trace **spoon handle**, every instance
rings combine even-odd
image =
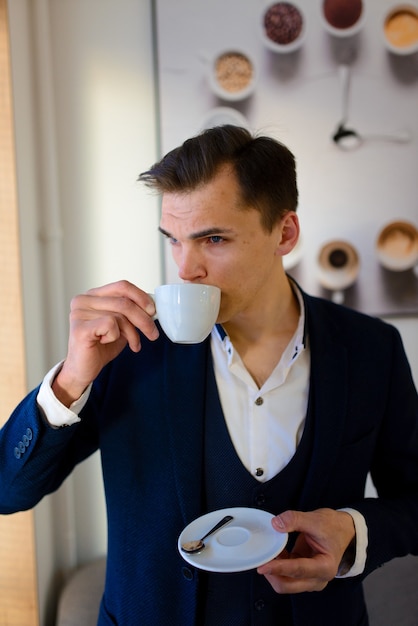
[[[222,519],[210,530],[201,538],[202,541],[215,532],[223,526],[233,519],[233,516],[227,515]]]
[[[340,77],[341,83],[342,101],[341,120],[341,125],[344,125],[348,120],[348,113],[349,105],[350,91],[351,69],[349,65],[345,64],[341,64],[339,68]]]

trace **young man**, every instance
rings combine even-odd
[[[106,586],[99,617],[99,625],[246,625],[364,626],[368,623],[361,582],[375,568],[394,557],[418,552],[418,399],[400,337],[392,326],[337,305],[305,294],[284,272],[282,258],[294,248],[299,234],[295,161],[288,149],[270,137],[252,137],[246,130],[231,126],[211,129],[181,145],[139,178],[162,195],[161,232],[170,240],[180,280],[220,286],[222,294],[218,323],[205,343],[192,346],[172,344],[153,322],[154,304],[144,291],[125,281],[90,290],[72,301],[68,355],[19,406],[0,433],[0,512],[9,513],[34,506],[44,495],[56,489],[76,465],[100,447],[108,511],[109,532]],[[233,506],[255,507],[274,513],[273,529],[289,533],[290,541],[281,556],[255,570],[231,574],[207,573],[188,566],[177,552],[177,536],[188,523],[205,512]],[[364,499],[364,488],[370,471],[380,498]]]

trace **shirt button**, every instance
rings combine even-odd
[[[257,406],[261,406],[264,402],[263,398],[261,397],[257,397],[256,401],[255,399],[255,403]]]
[[[264,470],[261,468],[257,468],[255,471],[255,475],[258,477],[260,477],[264,474]]]

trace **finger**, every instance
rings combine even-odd
[[[158,330],[151,316],[155,308],[152,300],[148,295],[144,293],[145,297],[150,300],[151,306],[145,299],[143,302],[144,309],[132,300],[123,296],[104,296],[92,295],[91,292],[75,297],[71,303],[71,320],[78,320],[109,319],[114,317],[122,333],[127,339],[130,345],[138,341],[136,329],[140,329],[150,340],[155,340],[159,335]],[[99,334],[105,335],[105,331]]]
[[[294,594],[317,591],[321,591],[328,585],[328,581],[319,580],[315,578],[311,579],[294,579],[269,575],[264,575],[276,593],[285,594]]]
[[[309,559],[284,559],[278,558],[258,568],[257,570],[259,574],[264,575],[276,591],[280,593],[299,593],[305,591],[322,590],[333,577],[326,562],[321,563],[321,558]]]
[[[352,516],[348,513],[344,511],[337,511],[327,508],[324,508],[309,512],[291,511],[286,511],[272,519],[272,524],[275,529],[281,532],[292,532],[296,531],[300,533],[297,543],[302,543],[300,538],[304,537],[305,547],[306,552],[306,545],[316,552],[329,552],[333,553],[335,558],[339,559],[344,551],[355,536],[355,526]],[[309,556],[304,552],[303,556]]]
[[[77,296],[71,300],[70,312],[79,310],[87,312],[104,311],[112,311],[124,315],[133,323],[140,319],[151,318],[155,313],[155,307],[152,300],[150,305],[147,300],[142,301],[142,307],[136,302],[131,299],[124,296],[112,295],[100,296],[88,293]],[[146,293],[146,298],[150,298]]]
[[[334,510],[324,508],[308,512],[288,510],[280,514],[272,519],[272,526],[279,532],[298,532],[305,535],[311,545],[314,543],[320,542],[332,536],[333,532],[337,532],[341,521],[340,517],[341,513],[337,514]]]
[[[312,579],[317,578],[323,580],[328,580],[330,576],[329,565],[330,567],[329,559],[324,555],[317,555],[313,558],[298,558],[292,555],[287,559],[275,559],[264,565],[259,567],[259,573],[265,575],[272,575],[294,579]]]
[[[300,531],[302,532],[306,530],[305,525],[305,516],[306,514],[300,511],[288,510],[276,516],[272,520],[272,524],[275,529],[279,532],[289,532]]]
[[[118,342],[122,339],[124,344],[128,343],[129,347],[135,352],[140,351],[140,337],[136,328],[122,316],[116,314],[112,312],[106,312],[98,318],[96,311],[95,315],[84,312],[76,311],[71,320],[72,337],[71,342],[74,343],[95,345],[98,341],[101,345],[105,345]],[[122,350],[122,345],[118,351]]]
[[[121,339],[123,339],[125,344],[127,343],[132,351],[137,352],[140,350],[140,340],[139,335],[135,328],[122,317],[121,317],[110,314],[99,319],[94,320],[94,335],[96,339],[98,339],[100,344],[104,345],[117,342]]]
[[[155,304],[151,296],[146,292],[140,289],[135,285],[125,280],[123,280],[88,290],[87,294],[95,297],[106,298],[104,297],[119,298],[130,300],[140,308],[146,311],[148,315],[153,316],[155,313]]]

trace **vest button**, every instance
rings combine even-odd
[[[254,606],[255,610],[260,611],[261,611],[264,609],[265,605],[265,601],[263,599],[259,599],[254,602]]]
[[[182,574],[185,579],[189,581],[191,581],[192,580],[194,576],[193,571],[191,568],[186,567],[182,567]]]
[[[257,406],[261,406],[264,402],[263,398],[261,397],[257,397],[256,401],[255,399],[255,403]]]
[[[266,498],[264,494],[260,494],[255,497],[255,502],[256,506],[260,507],[263,506],[266,500]]]

